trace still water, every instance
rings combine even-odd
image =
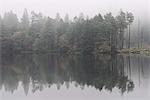
[[[5,55],[1,57],[0,68],[0,100],[150,100],[150,57],[142,55],[101,55],[97,56],[91,55],[86,55],[66,56],[66,55],[34,54],[32,55],[30,54],[22,55]]]

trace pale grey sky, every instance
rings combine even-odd
[[[3,13],[11,10],[16,13],[18,14],[16,15],[22,16],[23,10],[25,7],[30,12],[33,10],[37,12],[42,12],[43,14],[44,15],[49,16],[54,18],[58,11],[63,18],[65,14],[68,13],[70,17],[75,17],[73,16],[79,15],[80,12],[82,12],[86,15],[90,16],[91,17],[100,12],[102,14],[110,11],[114,13],[115,14],[121,9],[125,10],[123,11],[128,11],[133,12],[136,16],[136,14],[143,13],[145,17],[146,12],[147,14],[149,9],[148,3],[150,0],[0,0],[0,14],[4,14]]]

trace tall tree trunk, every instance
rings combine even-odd
[[[124,32],[121,28],[120,30],[119,38],[120,42],[119,40],[120,44],[119,42],[119,48],[120,50],[123,49],[124,45]]]
[[[143,48],[143,30],[141,30],[141,48]]]
[[[129,26],[129,38],[128,45],[128,49],[130,49],[130,42],[131,44],[130,39],[130,23]]]
[[[138,50],[140,47],[140,21],[138,19]]]
[[[112,53],[116,53],[117,51],[116,43],[117,39],[117,32],[116,31],[112,33],[111,34],[111,51]]]
[[[122,33],[120,28],[119,41],[120,39],[119,44],[119,48],[121,51],[122,39],[122,35],[121,37]]]
[[[122,31],[121,40],[122,45],[121,43],[121,49],[123,49],[124,45],[124,31]]]

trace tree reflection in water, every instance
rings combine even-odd
[[[26,94],[27,96],[29,89],[30,85],[32,85],[32,91],[33,93],[37,91],[38,90],[42,91],[43,89],[47,87],[51,88],[51,85],[56,84],[58,90],[64,84],[66,84],[66,87],[69,88],[69,83],[72,82],[76,82],[75,86],[81,86],[81,88],[84,88],[84,86],[89,86],[94,87],[100,91],[104,89],[111,91],[116,87],[117,88],[121,91],[121,93],[132,91],[134,89],[134,85],[133,81],[129,79],[127,75],[124,74],[125,65],[124,67],[125,60],[123,59],[129,59],[128,57],[124,58],[123,56],[119,55],[101,55],[97,56],[91,55],[87,55],[65,56],[45,54],[39,55],[41,54],[25,55],[15,55],[11,54],[13,55],[2,55],[1,64],[1,72],[0,89],[5,88],[5,91],[9,91],[13,93],[18,88],[19,82],[21,82],[23,87]]]

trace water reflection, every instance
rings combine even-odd
[[[15,55],[11,54],[13,55],[2,55],[1,60],[1,68],[0,89],[4,88],[6,90],[4,91],[12,92],[12,93],[18,89],[19,83],[21,83],[23,88],[26,95],[28,95],[29,88],[31,88],[30,85],[32,86],[32,92],[41,91],[45,88],[51,88],[51,86],[55,84],[57,85],[57,89],[59,90],[64,83],[68,89],[69,87],[69,83],[74,82],[75,87],[80,86],[83,90],[85,86],[90,86],[100,91],[103,89],[107,90],[111,92],[114,88],[118,88],[122,95],[125,91],[126,92],[134,91],[135,84],[132,79],[132,76],[136,75],[137,73],[139,78],[142,76],[146,78],[149,78],[149,72],[150,58],[148,57],[144,57],[136,55],[135,56],[119,55],[101,55],[97,56],[91,55],[79,55],[73,56],[59,55],[41,54],[43,55],[38,54],[30,55],[32,54],[20,55]]]

